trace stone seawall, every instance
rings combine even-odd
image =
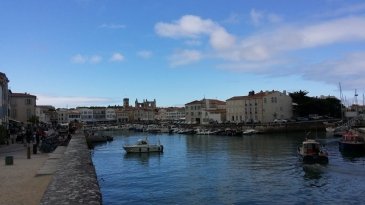
[[[60,162],[60,167],[54,175],[53,178],[44,194],[40,204],[43,205],[66,204],[90,204],[94,205],[102,204],[102,198],[96,175],[94,167],[91,159],[90,152],[87,146],[85,137],[81,134],[74,134]]]

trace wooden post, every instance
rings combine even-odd
[[[27,146],[27,159],[30,159],[31,157],[31,152],[30,143],[28,143]]]

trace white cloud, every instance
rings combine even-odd
[[[329,12],[325,12],[318,15],[315,16],[317,17],[333,17],[345,15],[356,14],[360,14],[365,11],[365,3],[358,3],[360,4],[342,5],[340,8],[331,10]]]
[[[111,62],[119,62],[124,60],[125,58],[123,55],[123,54],[116,52],[118,53],[114,53],[110,59]]]
[[[287,52],[309,48],[316,48],[346,42],[365,41],[365,17],[349,17],[310,25],[292,26],[280,27],[273,31],[250,36],[241,40],[240,43],[223,53],[219,54],[228,60],[245,61],[265,61]]]
[[[264,14],[261,12],[259,12],[254,9],[253,8],[250,12],[250,17],[253,24],[253,25],[257,26],[261,24],[262,19],[264,18]]]
[[[147,50],[142,50],[138,52],[137,51],[137,55],[142,58],[147,59],[151,57],[152,57],[152,52]]]
[[[98,55],[94,55],[90,57],[89,62],[93,64],[97,64],[101,62],[102,61],[102,57]]]
[[[250,13],[250,17],[251,21],[254,26],[258,26],[262,25],[262,24],[267,22],[272,23],[277,23],[282,22],[282,17],[278,15],[273,13],[269,13],[262,11],[258,11],[254,9],[251,9]]]
[[[115,103],[115,100],[108,98],[89,97],[79,96],[78,97],[74,96],[53,96],[41,94],[36,94],[37,98],[37,105],[51,105],[56,107],[57,108],[67,108],[65,107],[73,108],[77,106],[95,106],[106,105],[110,105]]]
[[[170,65],[173,67],[180,66],[196,62],[202,59],[203,56],[202,56],[201,52],[200,52],[196,50],[182,50],[174,53],[170,58]]]
[[[223,23],[230,24],[239,24],[240,22],[240,20],[241,16],[239,14],[235,13],[231,13],[227,19],[223,20]]]
[[[341,59],[329,60],[313,65],[309,68],[303,69],[304,77],[311,80],[322,81],[333,84],[337,84],[340,82],[345,88],[354,90],[365,87],[365,52],[358,53],[353,53],[349,54]]]
[[[87,62],[87,57],[80,54],[75,54],[77,55],[74,55],[71,59],[72,62],[78,64],[83,64]]]
[[[83,64],[87,63],[96,64],[100,63],[102,61],[102,57],[98,55],[94,55],[90,57],[89,57],[85,55],[78,54],[74,55],[71,59],[71,62],[77,64]]]
[[[191,46],[198,46],[202,45],[202,42],[198,40],[194,39],[190,39],[192,40],[186,40],[185,43],[186,45]]]
[[[235,43],[235,37],[227,32],[223,27],[209,19],[201,19],[200,17],[191,15],[185,15],[179,20],[172,23],[163,23],[161,22],[156,24],[155,29],[156,33],[161,36],[165,37],[176,38],[190,38],[194,39],[198,38],[202,35],[207,35],[210,39],[211,46],[216,49],[225,49],[231,46]]]
[[[304,67],[309,64],[305,62],[298,62],[296,58],[300,59],[295,52],[304,50],[318,52],[316,49],[323,49],[332,48],[329,46],[346,45],[345,43],[365,42],[365,17],[361,16],[353,16],[328,20],[306,24],[277,24],[269,30],[262,30],[258,33],[243,37],[237,36],[226,31],[224,27],[209,19],[202,19],[197,16],[183,16],[179,20],[172,23],[159,23],[155,25],[156,33],[160,36],[184,40],[184,42],[191,40],[196,40],[202,42],[202,37],[206,36],[210,39],[208,42],[212,49],[206,51],[211,56],[223,60],[219,67],[225,69],[269,75],[303,75],[308,79],[336,84],[340,81],[346,86],[354,88],[365,87],[365,74],[364,70],[365,66],[365,53],[356,53],[339,60],[330,60],[308,67],[308,69],[299,69],[300,65]],[[205,55],[199,51],[182,49],[171,56],[170,61],[172,66],[184,65],[196,62],[202,59]],[[281,17],[264,13],[264,21],[281,21]],[[253,15],[256,19],[256,23],[260,23],[263,17],[258,11],[253,10]]]
[[[126,28],[126,26],[121,24],[103,24],[98,27],[100,28],[115,29],[122,29]]]
[[[184,15],[186,16],[182,16],[180,20],[176,21],[173,23],[166,23],[160,22],[155,25],[155,30],[158,35],[165,37],[175,38],[184,37],[188,37],[192,38],[197,37],[202,34],[209,34],[218,28],[218,30],[220,26],[213,22],[212,20],[208,19],[204,20],[197,16],[191,15]]]

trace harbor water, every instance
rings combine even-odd
[[[96,145],[92,153],[92,157],[102,194],[103,204],[109,205],[116,204],[365,204],[365,156],[347,156],[338,151],[338,139],[319,134],[317,138],[324,144],[329,154],[329,163],[325,165],[302,165],[297,156],[297,147],[305,138],[305,133],[293,133],[269,135],[264,134],[245,136],[186,135],[176,134],[152,134],[133,132],[107,132],[114,137],[114,141]],[[161,142],[164,146],[164,153],[157,153],[127,154],[123,149],[123,144],[134,144],[137,140],[146,137],[152,143]]]

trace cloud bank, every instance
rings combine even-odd
[[[36,94],[37,98],[37,105],[51,105],[56,107],[57,108],[74,108],[78,106],[94,106],[107,105],[111,105],[115,103],[116,102],[112,99],[108,98],[88,97],[62,96],[52,96],[40,94]]]
[[[259,25],[263,22],[280,23],[275,26],[265,30],[245,36],[238,36],[229,32],[220,24],[210,19],[204,19],[198,16],[190,15],[186,15],[177,20],[170,22],[160,22],[155,25],[155,30],[156,34],[162,37],[175,39],[185,42],[206,42],[210,49],[209,51],[182,49],[178,52],[174,52],[169,59],[172,66],[180,66],[198,62],[207,56],[222,60],[218,67],[225,69],[248,72],[259,74],[281,73],[305,76],[306,79],[339,84],[340,79],[346,81],[346,85],[353,87],[358,86],[364,87],[365,83],[364,79],[365,75],[363,61],[364,53],[349,54],[345,57],[338,56],[330,57],[315,65],[304,62],[296,62],[292,58],[295,53],[305,51],[307,55],[316,56],[317,49],[329,49],[333,46],[345,46],[350,43],[360,42],[365,43],[365,16],[350,16],[325,20],[304,24],[300,23],[296,24],[286,24],[282,23],[282,18],[278,15],[265,12],[261,12],[253,9],[250,13],[251,22],[255,25]],[[299,67],[308,67],[308,69],[299,69]],[[323,76],[319,71],[326,72]],[[297,55],[296,58],[300,59],[302,56]],[[347,78],[352,77],[351,83]],[[346,9],[357,10],[352,7]],[[282,72],[277,72],[280,67]],[[363,6],[357,9],[361,9],[365,6]]]

